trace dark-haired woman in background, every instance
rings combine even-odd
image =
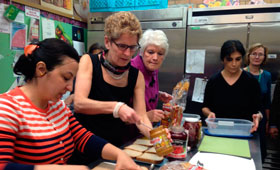
[[[243,57],[245,54],[245,50],[242,44],[239,40],[227,40],[221,48],[220,58],[223,63],[224,67],[221,71],[211,77],[207,83],[205,90],[203,107],[202,111],[205,116],[209,118],[237,118],[242,119],[253,120],[254,124],[253,128],[251,129],[251,133],[257,130],[260,120],[262,116],[259,112],[260,110],[260,87],[258,82],[252,75],[247,72],[242,70],[241,68]]]
[[[88,54],[94,54],[92,55],[97,54],[105,50],[105,47],[99,44],[99,43],[95,43],[91,45],[89,49]]]
[[[15,74],[24,75],[26,84],[22,86],[0,95],[0,169],[11,170],[88,170],[88,167],[81,165],[64,165],[71,156],[75,148],[88,155],[94,157],[101,157],[105,159],[117,160],[117,164],[116,169],[137,169],[139,168],[128,155],[114,146],[83,128],[75,118],[71,112],[60,98],[67,91],[72,91],[73,81],[78,68],[79,57],[75,49],[61,40],[55,39],[47,39],[36,44],[26,46],[23,55],[21,55],[14,68]]]

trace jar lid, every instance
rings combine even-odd
[[[200,119],[200,115],[195,114],[191,114],[183,113],[184,120],[187,122],[198,122]]]
[[[171,129],[172,132],[176,133],[180,133],[184,131],[185,130],[184,127],[180,126],[172,126]]]

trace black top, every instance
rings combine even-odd
[[[212,76],[207,83],[205,90],[203,107],[208,107],[211,111],[215,113],[217,118],[232,118],[252,120],[252,114],[256,114],[260,109],[261,105],[260,100],[260,87],[258,81],[250,74],[243,70],[239,78],[233,85],[229,85],[225,80],[220,72]]]
[[[101,101],[116,101],[123,102],[132,107],[132,103],[134,92],[135,87],[138,75],[138,70],[131,66],[129,70],[128,79],[128,85],[125,87],[118,87],[111,85],[104,81],[102,73],[101,64],[99,60],[98,55],[90,55],[92,62],[93,67],[92,84],[90,92],[88,98]],[[91,131],[96,135],[101,137],[105,139],[111,143],[117,146],[121,146],[122,145],[129,140],[135,137],[135,133],[136,125],[129,125],[123,122],[121,119],[113,117],[113,114],[103,114],[101,113],[97,115],[76,114],[77,118],[84,127]]]

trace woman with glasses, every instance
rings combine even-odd
[[[149,138],[149,132],[152,125],[146,113],[145,98],[145,84],[143,74],[129,64],[133,55],[137,52],[140,47],[138,43],[142,33],[141,26],[136,16],[129,12],[118,12],[106,18],[104,32],[105,32],[104,41],[105,46],[108,50],[96,55],[91,55],[87,54],[82,57],[80,62],[76,80],[75,88],[74,107],[77,119],[89,130],[95,134],[107,140],[111,143],[117,146],[121,146],[133,138],[139,133],[134,133],[136,129]],[[144,126],[143,124],[147,125],[148,127]]]
[[[221,71],[212,76],[208,81],[205,89],[204,100],[202,111],[205,116],[209,118],[232,118],[245,119],[253,121],[254,125],[251,130],[252,133],[257,130],[260,121],[262,116],[259,112],[260,108],[260,87],[256,79],[252,75],[247,72],[242,70],[241,68],[243,57],[245,54],[245,50],[242,44],[239,40],[227,40],[221,48],[220,57],[223,63],[224,67]]]
[[[0,95],[0,115],[1,119],[0,124],[0,170],[89,170],[88,166],[76,165],[66,165],[75,148],[89,156],[118,161],[115,169],[140,169],[130,157],[126,153],[99,137],[88,131],[78,122],[62,100],[60,100],[62,95],[67,91],[71,91],[73,87],[73,81],[78,69],[78,64],[80,59],[77,52],[73,47],[61,40],[54,38],[50,38],[34,44],[30,44],[24,48],[24,54],[21,55],[15,65],[13,70],[15,74],[24,76],[25,84]]]
[[[157,105],[158,99],[162,100],[165,103],[169,102],[172,98],[172,96],[164,92],[159,92],[158,75],[158,71],[162,64],[168,52],[169,45],[168,40],[164,32],[160,30],[154,30],[148,29],[150,30],[145,31],[142,37],[139,42],[141,47],[140,51],[140,55],[138,55],[134,58],[133,58],[131,62],[132,66],[137,68],[143,73],[145,81],[145,94],[146,108],[149,119],[153,122],[158,122],[164,118],[164,114],[162,110],[156,109]]]
[[[261,91],[261,111],[263,115],[263,118],[261,122],[260,121],[260,126],[258,130],[260,132],[261,138],[260,142],[262,151],[262,159],[264,159],[266,155],[266,146],[265,137],[268,130],[269,122],[270,111],[271,101],[271,73],[261,68],[265,63],[267,59],[268,51],[267,47],[259,43],[256,43],[250,47],[248,52],[246,56],[246,62],[247,66],[243,69],[251,73],[258,81],[260,85]]]

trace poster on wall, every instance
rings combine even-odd
[[[23,50],[26,44],[26,25],[21,23],[13,22],[11,24],[11,37],[10,39],[11,43],[10,41],[11,50]]]
[[[30,19],[29,29],[28,40],[28,44],[32,42],[38,42],[39,40],[39,19],[33,18]]]
[[[73,15],[73,0],[40,0],[41,5],[48,8],[53,9],[57,11],[61,12],[65,14]]]
[[[62,40],[67,43],[71,45],[73,44],[72,40],[68,34],[64,31],[64,27],[59,23],[56,27],[55,30],[55,34],[56,38]]]

